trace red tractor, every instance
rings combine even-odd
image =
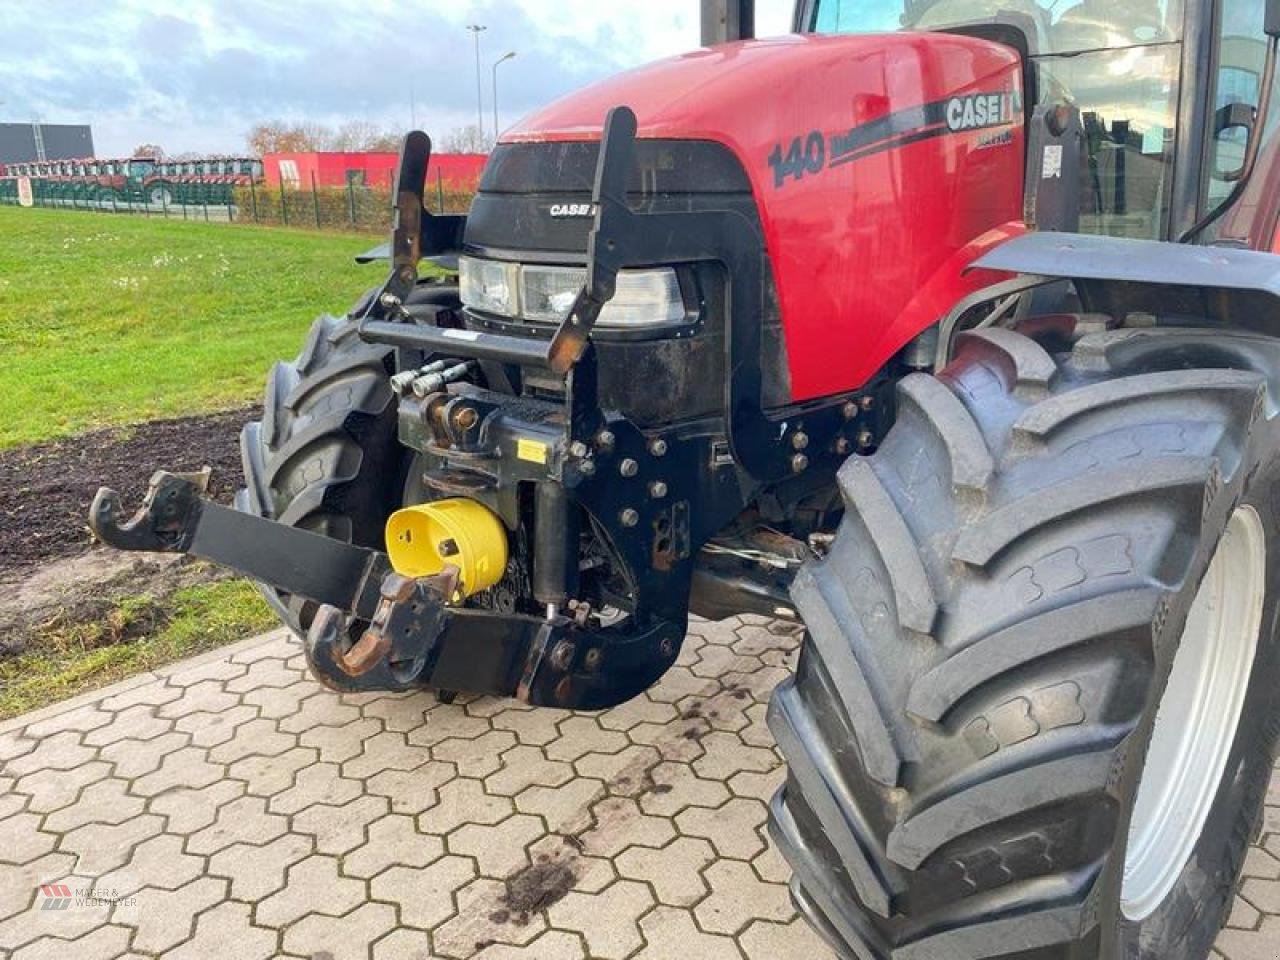
[[[302,638],[314,674],[336,690],[466,690],[556,708],[607,708],[651,686],[677,658],[689,618],[750,612],[802,622],[808,633],[795,675],[776,690],[769,719],[791,771],[773,806],[772,837],[793,866],[795,901],[840,955],[861,960],[1201,960],[1224,922],[1271,776],[1280,712],[1271,684],[1280,673],[1280,261],[1272,254],[1280,211],[1280,143],[1273,97],[1280,5],[1276,0],[801,0],[791,37],[752,41],[749,1],[707,0],[707,48],[621,75],[547,107],[508,131],[491,156],[469,217],[431,217],[422,206],[431,143],[417,132],[403,146],[389,278],[344,317],[317,320],[298,358],[271,371],[263,419],[242,434],[246,486],[236,511],[202,500],[199,478],[158,473],[142,511],[127,520],[114,493],[101,491],[90,520],[100,539],[123,548],[192,552],[249,573]],[[459,266],[458,284],[418,279],[422,257]]]

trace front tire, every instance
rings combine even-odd
[[[772,834],[793,867],[796,902],[840,953],[863,960],[1203,960],[1225,919],[1249,842],[1256,835],[1275,754],[1278,713],[1272,689],[1280,657],[1273,626],[1280,611],[1280,423],[1274,405],[1280,340],[1184,327],[1086,334],[1050,322],[1033,338],[1004,329],[962,335],[954,362],[936,378],[915,374],[901,383],[899,420],[876,455],[848,462],[839,476],[848,512],[828,557],[803,569],[792,592],[810,632],[795,677],[779,686],[769,720],[791,768],[773,804]],[[1218,728],[1219,750],[1181,768],[1204,800],[1191,838],[1135,888],[1124,879],[1142,865],[1128,850],[1131,825],[1141,847],[1152,803],[1137,800],[1161,768],[1161,729],[1177,729],[1179,676],[1203,676],[1213,668],[1178,672],[1179,650],[1192,650],[1187,623],[1222,544],[1252,537],[1256,585],[1236,592],[1258,607],[1213,643],[1245,644],[1237,687],[1206,711],[1239,715]]]
[[[357,335],[358,305],[348,317],[323,316],[315,321],[300,354],[293,362],[278,362],[268,376],[262,420],[248,424],[241,434],[241,451],[246,487],[240,493],[236,506],[247,512],[364,547],[383,548],[385,519],[401,504],[406,456],[397,439],[396,406],[388,380],[395,364],[392,348],[364,343]],[[286,595],[264,586],[262,591],[287,625],[304,634],[315,613],[315,603]]]

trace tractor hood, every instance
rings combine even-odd
[[[501,142],[599,139],[607,110],[624,104],[636,112],[641,138],[714,140],[745,149],[778,140],[780,124],[818,114],[829,124],[855,127],[934,95],[960,91],[985,79],[1002,78],[1019,63],[1013,50],[957,35],[926,33],[899,33],[874,36],[802,35],[738,42],[695,51],[630,70],[575,92],[530,115],[504,133]],[[880,82],[869,82],[868,71],[881,73]],[[926,63],[929,76],[921,75]]]
[[[993,278],[982,271],[963,272],[972,260],[1018,229],[1023,197],[1025,127],[1020,60],[1014,49],[949,33],[897,33],[873,36],[791,36],[721,45],[644,66],[581,90],[525,118],[503,135],[499,153],[573,141],[599,141],[607,111],[623,104],[636,112],[641,140],[715,142],[728,150],[742,167],[756,205],[778,292],[796,401],[860,387],[891,353],[936,320],[957,299]],[[505,188],[489,176],[485,188],[499,193]],[[833,355],[848,359],[838,367],[829,362]]]

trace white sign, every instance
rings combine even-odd
[[[31,207],[34,205],[34,200],[31,181],[30,177],[25,176],[17,178],[18,201],[20,206]]]

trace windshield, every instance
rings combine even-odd
[[[813,27],[819,33],[870,33],[909,29],[939,29],[977,22],[1002,22],[1018,27],[1029,39],[1040,103],[1070,102],[1079,108],[1085,132],[1087,154],[1082,163],[1080,228],[1083,232],[1156,239],[1164,235],[1168,216],[1181,52],[1183,0],[901,0],[819,0]]]
[[[871,33],[910,29],[936,29],[977,22],[1001,21],[1021,25],[1035,54],[1061,53],[1180,41],[1183,20],[1181,0],[972,0],[820,0],[813,29],[821,33]]]

